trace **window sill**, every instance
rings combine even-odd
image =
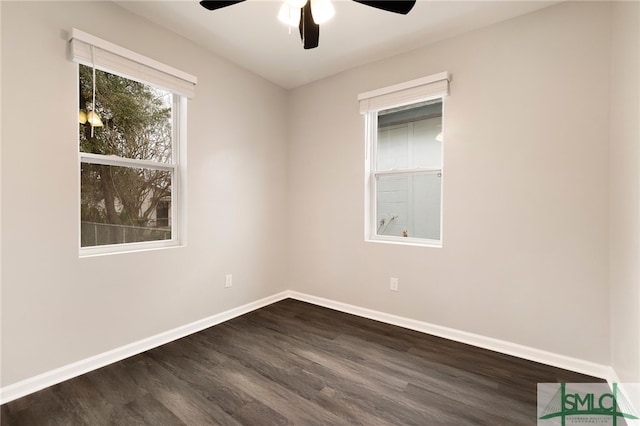
[[[186,244],[182,244],[178,241],[168,240],[154,242],[134,243],[85,247],[80,248],[79,253],[79,258],[86,258],[113,255],[134,253],[176,248],[184,247]]]
[[[379,243],[397,245],[414,246],[421,247],[442,248],[442,241],[403,237],[390,237],[376,236],[374,237],[366,238],[364,242]]]

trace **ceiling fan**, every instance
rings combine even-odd
[[[333,16],[334,10],[329,0],[285,0],[280,10],[278,17],[281,21],[291,26],[298,26],[304,49],[311,49],[317,47],[319,43],[319,24],[325,22]],[[387,11],[407,15],[416,3],[416,0],[405,1],[397,0],[382,1],[374,0],[370,1],[364,0],[352,0],[358,3]],[[199,2],[203,7],[209,10],[215,10],[243,2],[244,0],[203,0]]]

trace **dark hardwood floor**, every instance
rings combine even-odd
[[[187,337],[3,405],[0,418],[2,425],[283,425],[536,425],[536,386],[538,382],[593,382],[602,380],[416,332],[293,300],[287,299]]]

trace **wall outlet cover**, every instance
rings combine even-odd
[[[390,290],[394,291],[398,291],[399,282],[398,278],[392,277],[390,279]]]

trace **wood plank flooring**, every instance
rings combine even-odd
[[[293,300],[287,299],[187,337],[3,405],[0,412],[1,425],[368,425],[536,425],[536,383],[541,382],[598,382],[602,380],[443,339]]]

